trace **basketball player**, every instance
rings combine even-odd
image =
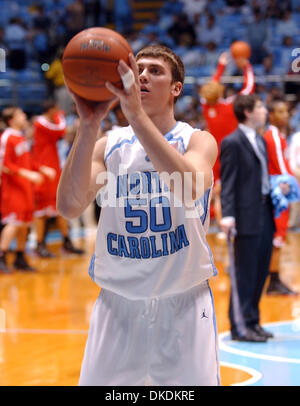
[[[208,279],[216,273],[205,235],[209,219],[208,211],[212,184],[212,170],[217,154],[216,142],[210,133],[194,129],[184,122],[176,122],[174,118],[174,103],[181,93],[184,79],[184,67],[178,56],[165,46],[153,45],[142,49],[135,58],[130,54],[130,67],[121,60],[118,69],[126,88],[121,91],[108,82],[106,87],[118,97],[129,126],[120,129],[96,142],[97,129],[113,102],[90,103],[74,95],[80,120],[80,127],[60,180],[57,204],[62,216],[77,217],[93,199],[105,180],[101,179],[104,173],[117,180],[112,190],[108,179],[106,193],[112,191],[116,201],[102,206],[97,238],[89,272],[92,278],[102,289],[94,307],[79,383],[85,385],[219,385],[219,368],[215,316]],[[175,182],[165,189],[161,180],[174,173],[179,174],[180,186],[192,188],[192,199],[183,199],[180,189],[175,190]],[[198,191],[200,184],[196,182],[196,172],[203,173],[205,193]],[[183,177],[188,173],[193,174],[189,181]]]
[[[19,107],[10,107],[3,110],[2,117],[7,127],[1,136],[0,147],[1,189],[1,209],[3,228],[0,239],[0,272],[5,273],[9,273],[6,257],[12,241],[16,236],[17,242],[16,257],[13,265],[14,269],[25,271],[35,271],[28,263],[24,255],[25,246],[27,239],[28,230],[33,218],[34,201],[33,188],[33,184],[38,184],[43,181],[43,177],[41,173],[33,169],[29,148],[28,140],[24,134],[24,130],[28,127],[28,122],[25,114]]]
[[[293,173],[289,166],[286,156],[287,145],[285,132],[286,132],[289,120],[288,104],[283,99],[276,99],[268,105],[269,117],[269,123],[270,125],[264,136],[266,142],[268,153],[268,162],[270,175],[288,174],[293,175]],[[282,212],[279,217],[275,218],[276,230],[273,241],[273,249],[270,267],[270,278],[267,290],[267,294],[272,295],[293,295],[296,293],[282,282],[279,276],[280,258],[281,249],[284,245],[286,240],[289,218],[289,209]],[[286,187],[288,185],[282,185],[282,187]]]
[[[69,237],[69,228],[68,221],[61,216],[57,215],[56,206],[56,198],[57,188],[61,171],[60,166],[57,148],[57,141],[64,135],[66,128],[66,123],[63,112],[59,110],[55,102],[49,100],[44,103],[43,114],[37,117],[34,122],[33,144],[32,151],[33,161],[44,167],[47,166],[48,170],[45,174],[43,182],[35,187],[35,209],[34,213],[37,236],[37,247],[36,251],[39,256],[47,258],[54,256],[47,248],[45,244],[45,231],[47,218],[56,217],[56,223],[63,237],[63,249],[68,252],[82,255],[83,251],[74,247]]]
[[[223,139],[238,128],[238,122],[233,111],[233,103],[236,95],[224,98],[225,87],[219,82],[229,60],[229,55],[227,51],[220,55],[216,72],[211,81],[203,85],[200,89],[200,99],[203,110],[203,114],[207,124],[208,130],[216,139],[218,146],[218,151],[220,154],[220,146]],[[252,66],[248,60],[241,58],[235,61],[237,67],[243,69],[244,80],[243,87],[238,93],[246,95],[253,93],[255,86],[255,79]],[[221,186],[220,179],[220,161],[219,154],[213,169],[214,173],[214,187],[213,200],[214,212],[218,225],[221,219],[221,213],[220,190]]]

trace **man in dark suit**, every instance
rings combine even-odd
[[[220,158],[221,168],[221,195],[222,213],[221,228],[227,233],[233,230],[236,234],[234,241],[234,268],[230,275],[231,279],[231,292],[229,312],[232,339],[241,341],[264,342],[273,335],[261,327],[259,323],[259,303],[268,273],[272,249],[272,242],[274,230],[273,210],[271,200],[266,147],[263,139],[256,131],[266,123],[267,110],[258,96],[253,95],[237,95],[234,104],[234,111],[239,123],[238,129],[223,140],[221,146]]]

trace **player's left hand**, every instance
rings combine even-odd
[[[43,166],[40,167],[40,172],[51,180],[54,180],[56,176],[56,170],[54,168],[43,165]]]

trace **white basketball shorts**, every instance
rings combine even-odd
[[[80,376],[79,385],[98,386],[132,386],[155,385],[183,386],[219,385],[219,362],[216,324],[212,294],[207,281],[183,293],[169,297],[141,300],[131,300],[106,290],[102,289],[93,309],[91,319],[89,332]]]

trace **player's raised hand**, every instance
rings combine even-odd
[[[118,88],[109,82],[106,82],[107,89],[120,99],[120,104],[123,112],[128,120],[132,117],[136,115],[138,111],[142,108],[141,102],[140,83],[137,63],[136,62],[133,54],[129,54],[129,59],[130,67],[121,59],[118,66],[118,71],[121,77],[123,84],[123,89]]]

